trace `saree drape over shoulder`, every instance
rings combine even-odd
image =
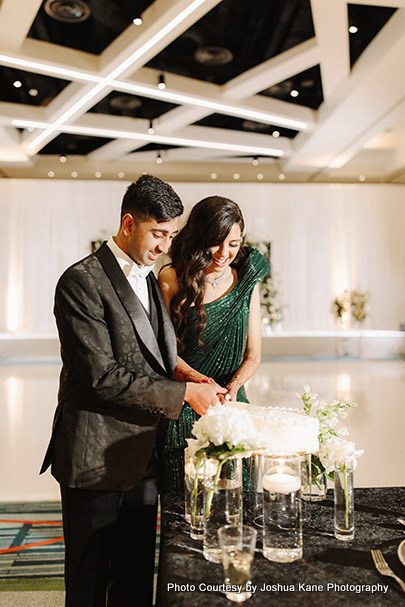
[[[218,300],[205,304],[207,322],[200,337],[204,347],[200,347],[196,338],[198,321],[194,307],[189,310],[191,329],[185,339],[185,349],[179,354],[191,367],[213,379],[222,386],[226,386],[243,362],[247,341],[250,303],[254,286],[266,276],[270,268],[268,263],[258,250],[245,247],[244,258],[237,267],[237,280],[232,290]],[[178,419],[169,422],[163,454],[164,477],[163,484],[165,491],[181,491],[184,485],[184,449],[187,445],[186,439],[192,436],[191,430],[193,423],[200,417],[186,402]],[[238,391],[238,401],[248,402],[244,387]]]

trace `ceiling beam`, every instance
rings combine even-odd
[[[242,74],[234,78],[222,86],[222,96],[226,99],[244,99],[264,90],[316,65],[320,60],[320,55],[318,45],[316,39],[312,38],[256,66]]]
[[[15,49],[20,47],[24,41],[39,10],[43,0],[3,0],[0,4],[0,39],[3,45],[11,49]]]
[[[358,4],[374,6],[385,7],[389,7],[398,8],[405,7],[405,0],[348,0],[348,3],[353,4]]]
[[[165,46],[221,0],[163,0],[157,0],[143,13],[144,23],[139,30],[133,23],[101,54],[99,76],[103,76],[103,80],[97,84],[82,84],[82,94],[76,83],[71,84],[61,92],[62,102],[58,103],[58,97],[53,101],[50,113],[56,108],[55,122],[43,131],[33,133],[26,137],[24,144],[26,151],[31,154],[37,153],[41,149],[59,133],[61,126],[74,120],[103,98],[111,90],[110,86],[113,79],[123,76],[136,69],[148,61]],[[71,104],[61,114],[58,108],[67,101],[71,94]]]
[[[4,165],[10,163],[15,164],[26,163],[30,161],[30,157],[23,152],[20,145],[20,134],[13,128],[0,124],[0,164]]]
[[[316,38],[319,49],[321,74],[323,94],[325,100],[330,99],[339,86],[347,79],[350,73],[349,39],[347,6],[345,2],[341,0],[311,0],[311,6]]]
[[[405,54],[405,10],[401,9],[394,14],[357,61],[350,77],[342,88],[336,91],[335,95],[320,108],[317,129],[303,137],[299,134],[295,139],[293,145],[294,150],[285,168],[293,171],[295,167],[336,167],[341,166],[350,159],[350,150],[358,140],[370,133],[376,123],[380,121],[402,101],[405,88],[405,72],[403,68],[403,58]]]
[[[106,77],[117,71],[119,76],[126,77],[144,65],[219,3],[223,0],[155,0],[142,14],[142,26],[131,25],[105,49],[100,58],[100,75]]]

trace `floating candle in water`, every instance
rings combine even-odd
[[[283,494],[294,492],[299,490],[301,486],[301,482],[299,478],[295,476],[288,474],[278,472],[276,473],[270,474],[264,477],[262,483],[264,489],[270,492],[277,493],[285,493]]]

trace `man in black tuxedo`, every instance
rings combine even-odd
[[[51,439],[41,472],[49,467],[61,486],[63,521],[66,552],[65,563],[66,607],[151,607],[152,596],[159,466],[156,442],[160,417],[177,419],[185,399],[201,415],[226,391],[215,384],[180,383],[171,379],[177,360],[175,334],[155,277],[150,271],[161,253],[166,253],[177,230],[178,217],[183,211],[182,203],[170,185],[155,177],[145,175],[129,186],[123,199],[119,232],[94,253],[68,268],[60,278],[56,288],[54,309],[61,345],[62,367],[57,407]]]

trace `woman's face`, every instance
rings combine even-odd
[[[229,266],[235,258],[240,248],[242,240],[241,233],[241,228],[236,222],[232,227],[225,240],[219,245],[210,248],[212,256],[212,262],[208,269],[211,271],[223,272],[227,266]]]

